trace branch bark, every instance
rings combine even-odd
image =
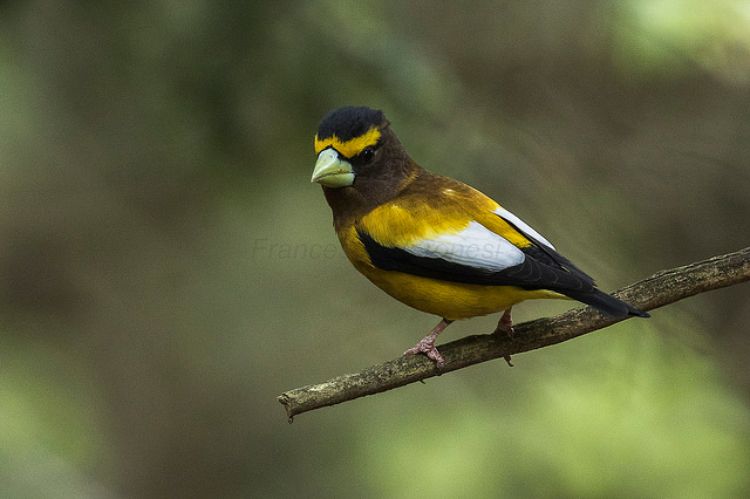
[[[319,384],[308,385],[285,392],[278,397],[278,401],[285,407],[290,423],[294,416],[311,410],[382,392],[479,363],[556,344],[606,327],[620,321],[604,315],[589,307],[569,311],[555,317],[538,319],[514,326],[515,333],[513,339],[490,334],[468,336],[438,347],[445,359],[445,366],[440,370],[423,356],[403,357],[370,367],[358,373],[341,375]],[[750,280],[750,247],[685,266],[662,271],[619,290],[613,294],[643,310],[651,310],[706,291],[733,285]]]

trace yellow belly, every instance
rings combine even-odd
[[[403,273],[376,269],[368,269],[362,273],[384,291],[398,300],[416,309],[452,320],[462,319],[494,313],[504,310],[519,302],[530,299],[549,298],[567,298],[559,293],[546,290],[526,290],[512,286],[490,286],[456,283],[436,280]]]

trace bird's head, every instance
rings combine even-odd
[[[404,150],[398,139],[389,127],[389,123],[382,111],[372,109],[365,107],[342,107],[329,112],[321,121],[314,139],[314,147],[317,158],[311,181],[321,184],[328,195],[332,190],[341,191],[341,195],[354,196],[370,201],[393,193],[415,167]]]

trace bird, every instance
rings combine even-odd
[[[649,317],[647,313],[598,289],[593,279],[556,250],[555,246],[523,220],[480,191],[455,179],[430,172],[411,158],[382,111],[362,106],[346,106],[329,111],[321,120],[314,138],[315,161],[311,182],[320,184],[333,216],[333,226],[345,254],[356,269],[383,291],[406,305],[441,318],[440,322],[413,347],[405,351],[404,355],[425,354],[439,369],[446,362],[436,346],[438,335],[453,321],[502,312],[495,333],[513,335],[511,308],[528,299],[574,299],[616,318],[632,316]]]

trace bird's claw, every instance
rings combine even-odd
[[[511,308],[507,308],[504,312],[500,319],[496,328],[493,334],[505,334],[508,338],[513,339],[515,333],[511,316]]]
[[[510,339],[514,339],[515,331],[512,325],[510,325],[499,323],[495,330],[492,334],[500,334],[508,336]]]
[[[452,321],[444,318],[433,329],[430,333],[423,338],[413,347],[405,351],[403,355],[415,355],[423,352],[430,360],[432,360],[437,368],[442,368],[445,362],[443,357],[438,351],[435,345],[437,337]]]
[[[435,363],[436,367],[440,368],[444,366],[445,362],[443,357],[439,352],[435,346],[434,341],[430,341],[426,339],[422,339],[415,346],[403,352],[405,356],[415,355],[422,353]]]

